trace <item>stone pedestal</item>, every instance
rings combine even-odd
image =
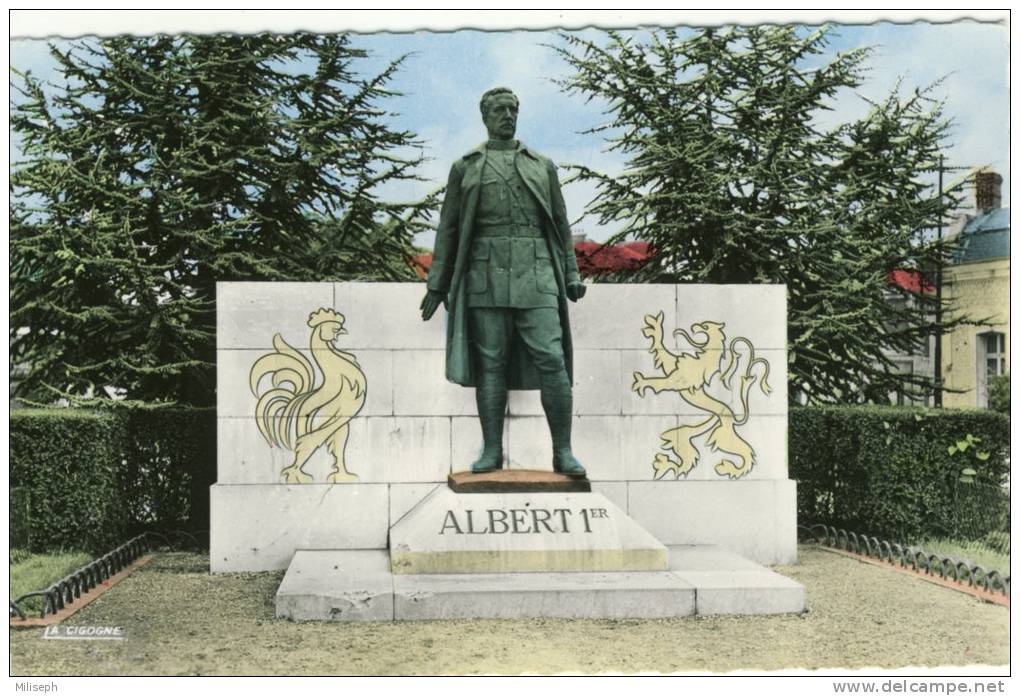
[[[395,574],[424,574],[601,571],[660,571],[668,568],[667,548],[603,495],[596,493],[494,493],[458,494],[445,486],[435,490],[390,529],[391,570]]]
[[[805,609],[804,587],[737,555],[714,546],[666,547],[600,493],[541,490],[561,484],[554,474],[541,472],[452,476],[450,487],[437,487],[391,527],[388,551],[298,550],[276,595],[277,617],[299,620],[407,620],[483,618],[665,618],[699,614],[750,614],[799,612]],[[457,493],[452,486],[474,490],[495,483],[506,492]]]

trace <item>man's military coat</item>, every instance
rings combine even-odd
[[[446,359],[446,376],[448,380],[466,386],[475,386],[477,366],[471,345],[465,288],[466,273],[469,265],[475,215],[477,210],[486,151],[484,144],[453,163],[450,172],[436,237],[432,263],[427,282],[428,289],[447,294],[449,312],[447,324]],[[515,158],[516,169],[543,211],[542,229],[548,246],[558,289],[558,304],[563,335],[563,346],[568,375],[572,376],[572,348],[565,288],[568,284],[580,282],[566,210],[555,166],[550,160],[519,144]],[[508,384],[509,389],[539,389],[539,376],[522,342],[516,341],[511,351]]]

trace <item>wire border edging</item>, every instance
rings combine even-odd
[[[895,543],[824,524],[797,525],[799,539],[809,538],[820,544],[863,555],[903,567],[909,567],[914,571],[954,581],[989,592],[999,591],[1005,596],[1010,596],[1010,576],[1004,576],[997,570],[986,571],[982,566],[951,557],[927,552],[923,548]]]
[[[152,533],[143,533],[133,538],[109,552],[53,583],[45,589],[26,593],[10,601],[9,617],[27,618],[26,611],[20,606],[23,601],[32,597],[43,597],[43,605],[39,617],[43,618],[48,614],[56,613],[123,569],[139,558],[151,546],[149,537]]]

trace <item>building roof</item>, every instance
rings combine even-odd
[[[584,277],[637,269],[652,257],[653,251],[647,242],[636,241],[615,245],[609,245],[588,241],[581,241],[574,244],[576,257],[580,274]],[[427,252],[414,256],[409,262],[419,278],[426,279],[432,263],[432,254]]]
[[[575,244],[575,252],[580,274],[585,277],[638,269],[652,257],[652,250],[647,242],[636,241],[615,245],[606,245],[596,242],[584,241]]]
[[[935,286],[924,276],[919,272],[915,270],[901,269],[897,269],[887,273],[887,278],[888,282],[910,292],[919,293],[931,294],[935,292]]]
[[[966,224],[957,238],[958,249],[954,253],[953,262],[958,264],[1009,256],[1009,208],[996,208],[977,216]]]

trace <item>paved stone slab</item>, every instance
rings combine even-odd
[[[434,491],[390,529],[391,568],[395,574],[437,574],[460,573],[597,571],[654,571],[667,569],[667,552],[665,546],[634,522],[619,508],[599,493],[496,493],[458,494],[443,486]]]
[[[393,350],[393,406],[395,415],[424,416],[469,416],[476,417],[477,413],[474,390],[447,381],[445,377],[445,351],[441,349]],[[424,324],[419,317],[418,324]]]
[[[648,340],[642,333],[645,315],[663,312],[666,329],[662,340],[671,350],[678,345],[677,338],[671,333],[678,320],[676,292],[688,286],[668,284],[608,284],[596,283],[587,285],[587,293],[583,300],[570,307],[572,339],[575,349],[629,349],[646,347]]]
[[[218,349],[258,349],[271,348],[273,334],[280,333],[291,345],[306,349],[310,329],[307,324],[310,314],[321,308],[334,308],[345,314],[347,307],[335,305],[332,284],[308,282],[218,282],[216,286],[217,322],[216,340]]]
[[[346,467],[361,483],[423,483],[444,481],[450,471],[450,419],[438,417],[358,417],[351,420],[343,453]],[[218,484],[283,484],[282,470],[294,462],[295,454],[291,449],[270,445],[259,431],[258,422],[253,418],[217,418]],[[335,461],[328,443],[314,451],[302,468],[316,483],[325,483]],[[322,427],[328,423],[328,418],[312,418],[310,430]]]
[[[346,457],[363,482],[420,483],[444,481],[450,471],[450,419],[440,417],[422,417],[364,418],[358,417],[351,422]]]
[[[771,571],[733,571],[729,573],[709,572],[676,572],[677,576],[693,585],[697,592],[697,614],[702,615],[715,615],[719,614],[742,615],[787,613],[801,613],[806,607],[805,588],[792,580]]]
[[[722,548],[713,546],[670,547],[670,571],[696,589],[696,613],[701,615],[734,614],[738,615],[796,613],[804,611],[806,607],[806,590],[799,583]]]
[[[451,575],[394,575],[394,618],[406,620],[482,618],[626,618],[651,619],[692,615],[695,610],[695,589],[674,574],[660,571],[635,573],[538,573]]]
[[[624,426],[620,416],[574,416],[572,423],[572,442],[574,454],[586,469],[588,480],[619,480],[624,478],[620,447],[621,430]],[[544,416],[511,416],[507,419],[508,445],[506,452],[509,468],[552,470],[552,445],[548,423]],[[656,434],[651,441],[653,447],[657,446],[659,439]],[[464,467],[455,465],[454,470]]]
[[[765,614],[799,612],[805,609],[805,590],[799,584],[720,547],[684,546],[669,548],[670,571],[631,572],[565,572],[392,575],[385,550],[301,550],[296,553],[276,596],[276,616],[298,620],[405,620],[487,618],[619,618],[652,619],[692,615],[733,614]]]
[[[786,286],[761,284],[743,285],[686,284],[677,286],[678,327],[690,330],[691,325],[708,320],[724,323],[727,340],[738,336],[748,338],[758,351],[771,349],[785,350],[787,337]],[[664,326],[669,332],[675,327]]]
[[[674,571],[695,572],[714,572],[749,571],[767,570],[765,567],[734,552],[717,545],[677,545],[668,547],[670,569]]]
[[[287,568],[297,549],[385,549],[388,524],[388,484],[312,484],[294,485],[272,484],[215,484],[210,488],[210,565],[212,573],[278,570]]]
[[[336,303],[346,317],[352,333],[344,339],[354,348],[377,348],[407,350],[430,349],[445,350],[446,330],[446,310],[441,305],[433,319],[425,323],[421,318],[420,302],[426,291],[424,283],[343,282],[334,284]]]
[[[522,469],[520,470],[500,470],[479,474],[468,472],[459,472],[449,475],[448,484],[450,489],[458,493],[488,493],[591,492],[591,484],[587,479],[573,477],[549,471]]]
[[[622,510],[627,511],[627,483],[614,481],[592,481],[592,490],[605,496]]]
[[[429,483],[394,483],[389,485],[389,526],[391,527],[401,518],[437,487],[445,484]]]
[[[467,470],[471,464],[480,454],[483,448],[483,443],[479,420],[475,412],[471,416],[451,417],[451,430],[450,459],[451,471],[458,471]],[[503,432],[502,446],[507,462],[510,458],[509,423],[513,418],[508,418]],[[467,393],[473,390],[464,389]]]
[[[388,554],[383,550],[320,551],[298,550],[295,555],[276,594],[276,617],[296,620],[378,621],[393,619],[393,583],[389,568]]]
[[[575,345],[573,356],[573,398],[572,407],[574,415],[618,415],[621,410],[622,385],[625,379],[629,386],[631,378],[629,373],[620,373],[620,350],[578,350]],[[509,394],[509,413],[513,416],[544,416],[539,390],[514,391]]]
[[[761,564],[792,563],[796,561],[795,480],[679,481],[660,480],[643,482],[628,481],[628,512],[638,523],[666,545],[719,545]]]

